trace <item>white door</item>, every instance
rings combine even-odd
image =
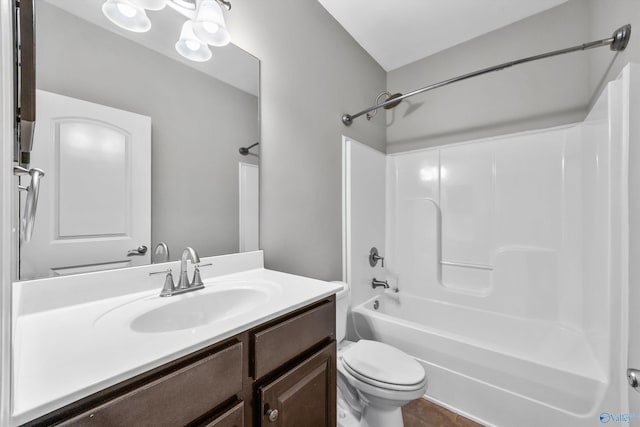
[[[259,250],[259,167],[256,165],[239,162],[239,199],[240,203],[239,208],[239,251],[242,252]]]
[[[25,280],[148,264],[150,260],[150,247],[151,119],[145,116],[43,91],[37,91],[37,118],[31,164],[46,171],[41,183],[39,204],[32,238],[29,244],[22,243],[20,250],[20,279]],[[148,248],[144,254],[128,254],[141,246]]]

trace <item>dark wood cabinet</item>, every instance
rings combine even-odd
[[[336,386],[335,363],[336,346],[335,341],[330,344],[301,363],[274,380],[259,388],[261,414],[261,426],[288,427],[322,427],[336,425],[336,407],[335,402]]]
[[[273,324],[252,333],[252,343],[255,351],[254,368],[254,378],[259,379],[272,372],[294,358],[323,342],[328,338],[333,340],[335,336],[335,307],[330,304],[321,304],[294,316],[284,321]]]
[[[126,425],[135,418],[137,427],[154,427],[162,425],[186,425],[242,391],[242,343],[237,343],[175,371],[162,376],[140,387],[134,389],[67,420],[60,423],[61,426],[85,426]]]
[[[336,423],[336,355],[335,328],[335,298],[331,296],[247,331],[108,388],[25,424],[25,426],[143,426],[234,427],[275,426],[334,427]]]
[[[244,402],[240,402],[240,403],[230,409],[226,412],[205,424],[204,427],[242,427],[245,425],[244,420]]]

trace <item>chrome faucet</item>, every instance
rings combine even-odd
[[[371,282],[372,288],[376,289],[374,288],[382,287],[386,289],[389,289],[389,285],[387,281],[380,281],[375,278],[373,278]]]
[[[159,242],[156,246],[154,251],[154,255],[159,255],[163,254],[163,259],[165,259],[161,262],[169,262],[170,258],[170,253],[168,245],[164,242]]]
[[[161,297],[167,297],[201,289],[205,287],[200,274],[200,267],[212,266],[212,263],[200,264],[200,259],[196,251],[192,247],[188,247],[183,250],[181,261],[181,269],[179,281],[177,287],[174,283],[171,269],[168,269],[161,271],[152,272],[148,275],[166,274],[164,286],[160,294]],[[189,258],[194,265],[194,271],[193,280],[190,282],[188,278],[187,267],[187,262]]]
[[[200,278],[199,270],[197,266],[200,262],[200,259],[196,251],[192,247],[188,247],[183,250],[181,258],[181,268],[179,280],[177,288],[179,290],[183,290],[190,289],[194,286],[202,287],[203,286],[202,282]],[[196,264],[196,268],[194,274],[194,278],[193,283],[189,282],[187,271],[187,260],[190,259],[193,264]]]

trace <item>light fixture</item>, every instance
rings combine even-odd
[[[230,36],[225,23],[222,6],[227,10],[231,10],[231,4],[229,0],[106,0],[102,7],[103,12],[108,19],[119,27],[136,32],[147,32],[151,27],[151,22],[146,14],[146,10],[158,11],[168,6],[188,19],[183,25],[179,39],[175,46],[176,50],[184,57],[197,62],[204,62],[211,58],[212,54],[207,45],[219,47],[227,45],[230,41]]]
[[[230,36],[228,31],[227,31],[221,6],[216,0],[201,0],[196,18],[194,21],[194,32],[199,39],[211,45],[219,47],[227,45],[230,41]]]
[[[145,10],[128,0],[108,0],[102,5],[102,10],[104,14],[111,22],[120,27],[127,30],[140,33],[148,31],[151,27],[151,23],[145,12]]]
[[[153,11],[161,10],[166,6],[167,2],[167,0],[130,0],[131,2],[135,4],[141,8],[148,10],[155,10]]]
[[[189,20],[184,23],[182,29],[179,40],[175,46],[176,50],[185,58],[198,62],[204,62],[209,60],[212,56],[212,54],[207,45],[207,44],[200,40],[194,33],[193,29],[194,25],[193,21]]]

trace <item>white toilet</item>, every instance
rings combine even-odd
[[[345,340],[347,318],[350,291],[348,285],[343,283],[344,289],[336,294],[336,329],[338,344],[337,360],[338,380],[338,398],[337,419],[338,427],[403,427],[401,407],[411,401],[424,395],[426,387],[426,377],[424,369],[416,360],[394,347],[376,341],[362,340],[354,343]]]

